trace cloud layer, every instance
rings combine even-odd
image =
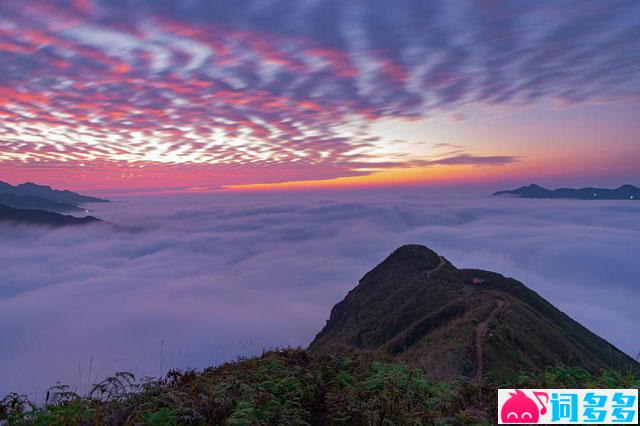
[[[366,174],[364,168],[397,166],[399,162],[367,156],[367,148],[380,143],[369,136],[367,123],[384,118],[416,118],[444,111],[455,111],[464,104],[523,105],[546,99],[569,103],[638,99],[640,92],[640,32],[634,18],[640,13],[638,1],[459,2],[410,0],[384,1],[332,0],[158,1],[33,0],[0,4],[0,163],[36,169],[66,167],[104,175],[106,170],[120,171],[114,175],[144,172],[160,177],[153,167],[176,168],[182,165],[205,165],[214,185],[319,179]],[[198,166],[191,166],[189,172],[198,173]]]
[[[57,230],[2,228],[4,242],[0,250],[0,323],[0,394],[13,390],[42,394],[58,379],[81,387],[112,370],[130,369],[141,375],[156,375],[172,367],[203,367],[242,355],[258,354],[265,346],[306,345],[321,328],[331,309],[363,275],[401,243],[422,243],[438,251],[460,267],[479,267],[516,277],[600,335],[633,356],[640,350],[637,303],[640,293],[636,253],[640,252],[639,204],[623,202],[582,202],[450,197],[422,194],[347,193],[300,194],[294,202],[290,196],[221,194],[124,200],[98,207],[97,215],[117,223],[145,228],[139,233],[118,232],[100,227]]]

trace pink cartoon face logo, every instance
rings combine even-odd
[[[540,414],[545,414],[547,410],[545,405],[548,401],[548,394],[543,392],[533,392],[535,397],[538,401],[540,403],[541,409],[539,409],[537,404],[520,390],[516,390],[515,393],[509,393],[510,397],[504,404],[501,410],[501,421],[504,423],[515,423],[520,424],[525,423],[538,423]],[[545,397],[545,403],[541,401],[540,397]]]

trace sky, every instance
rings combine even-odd
[[[549,185],[616,185],[639,182],[640,78],[640,1],[555,1],[293,0],[0,0],[0,180],[15,183],[30,181],[97,193],[260,189],[411,185],[498,185],[536,182]]]

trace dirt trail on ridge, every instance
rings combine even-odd
[[[490,323],[496,319],[497,315],[505,309],[508,304],[506,300],[500,297],[495,297],[496,306],[490,313],[487,318],[476,326],[476,337],[475,341],[476,353],[476,364],[473,372],[471,376],[472,380],[480,380],[483,375],[484,342],[487,334]]]

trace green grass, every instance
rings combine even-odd
[[[356,351],[335,355],[313,355],[297,348],[266,353],[260,358],[244,359],[199,372],[170,371],[164,379],[148,379],[138,382],[129,373],[119,373],[94,386],[87,395],[78,395],[65,386],[56,386],[48,391],[46,401],[41,405],[35,405],[22,396],[11,393],[0,402],[0,424],[13,425],[223,425],[363,425],[490,424],[496,417],[497,387],[554,388],[570,387],[623,388],[640,387],[640,378],[631,375],[623,376],[609,372],[596,376],[581,368],[551,367],[542,373],[532,374],[521,373],[512,383],[493,384],[488,378],[482,385],[463,379],[450,382],[436,382],[428,379],[425,371],[399,362]]]

